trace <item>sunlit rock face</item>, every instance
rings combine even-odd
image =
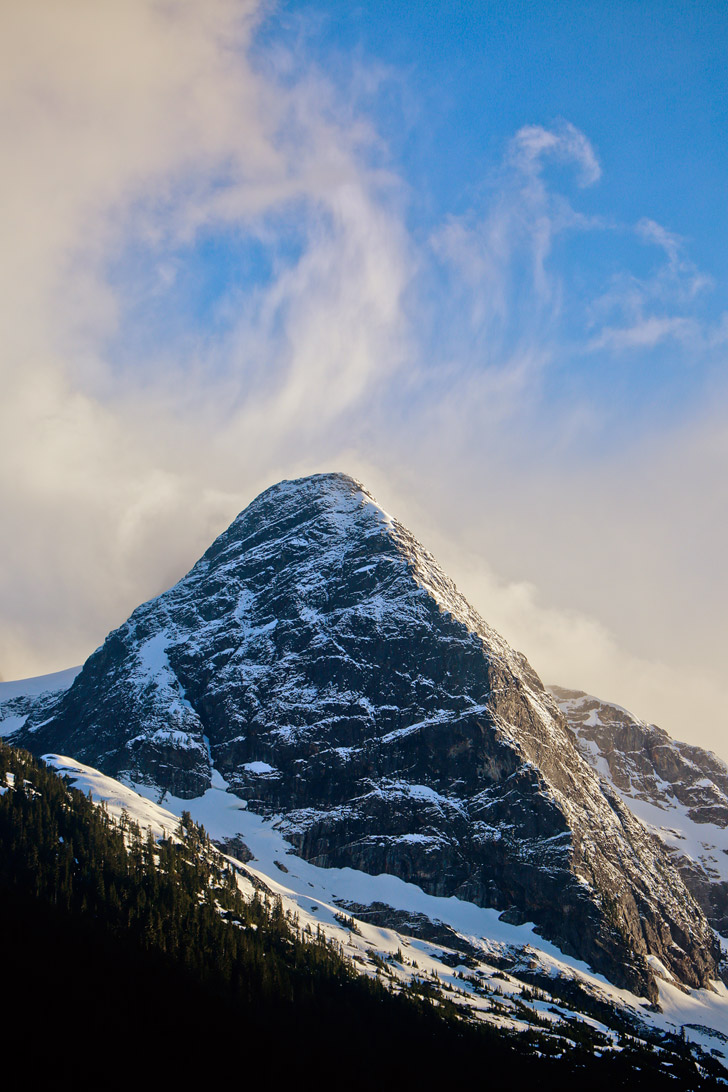
[[[728,938],[728,767],[718,756],[699,747],[674,740],[657,726],[643,722],[622,707],[578,691],[552,686],[552,691],[576,738],[579,749],[598,774],[605,778],[635,814],[652,829],[664,844],[687,886],[716,930]]]
[[[213,766],[252,810],[276,815],[299,853],[320,864],[394,873],[436,894],[456,896],[501,909],[514,921],[535,921],[540,932],[615,981],[655,998],[656,988],[646,956],[655,956],[686,985],[705,984],[715,973],[715,946],[711,929],[660,846],[587,763],[555,702],[524,658],[483,622],[432,558],[403,526],[386,514],[360,484],[345,475],[329,474],[281,483],[262,494],[238,517],[175,588],[141,606],[89,659],[69,690],[28,720],[15,739],[36,752],[61,751],[117,776],[191,799],[210,787]]]

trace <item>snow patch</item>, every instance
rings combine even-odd
[[[263,761],[251,761],[253,762],[244,763],[242,767],[245,770],[250,773],[262,775],[272,774],[280,772],[276,768]]]

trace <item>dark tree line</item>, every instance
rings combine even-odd
[[[18,1051],[39,1075],[46,1064],[51,1074],[68,1054],[105,1067],[107,1087],[128,1086],[130,1072],[143,1088],[174,1075],[191,1083],[199,1073],[242,1079],[261,1061],[272,1081],[284,1076],[337,1080],[346,1088],[391,1087],[404,1081],[427,1089],[446,1081],[488,1088],[504,1080],[537,1081],[541,1088],[633,1088],[648,1079],[652,1088],[711,1088],[715,1082],[699,1074],[692,1059],[676,1043],[669,1059],[634,1044],[616,1055],[595,1058],[592,1043],[577,1045],[565,1057],[539,1029],[517,1037],[464,1022],[453,1005],[419,987],[395,996],[377,980],[357,973],[335,945],[320,934],[304,935],[276,899],[258,893],[250,900],[239,891],[234,870],[211,848],[207,834],[185,813],[174,836],[158,842],[125,815],[119,822],[28,753],[0,744],[0,979],[9,1015],[0,1026],[0,1044]]]

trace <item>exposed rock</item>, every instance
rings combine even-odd
[[[436,895],[457,896],[532,919],[543,934],[617,983],[657,997],[647,955],[655,955],[686,985],[706,985],[715,972],[715,944],[710,928],[658,843],[584,760],[555,702],[523,657],[482,621],[411,533],[385,513],[356,481],[342,475],[322,475],[274,486],[250,505],[173,589],[139,608],[91,657],[50,718],[32,715],[16,739],[37,752],[62,751],[129,781],[149,783],[188,799],[207,790],[214,766],[254,811],[280,814],[283,830],[302,855],[317,863],[394,873]]]
[[[634,813],[653,830],[667,848],[685,883],[717,931],[728,937],[728,766],[714,754],[699,747],[673,740],[666,732],[654,725],[644,723],[622,707],[575,690],[554,686],[550,687],[584,756],[598,773],[608,781]]]
[[[465,938],[443,922],[431,919],[427,915],[413,911],[399,910],[381,902],[374,902],[367,905],[351,902],[338,901],[340,906],[361,921],[371,923],[380,927],[394,929],[402,935],[420,938],[451,952],[443,957],[445,962],[452,966],[462,965],[466,966],[475,965],[483,953],[481,949],[469,943]]]
[[[238,836],[223,838],[213,840],[215,846],[228,856],[232,857],[244,864],[254,859],[254,855],[244,841]]]

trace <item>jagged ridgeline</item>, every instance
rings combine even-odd
[[[502,910],[513,921],[534,921],[542,934],[615,981],[655,1000],[657,991],[648,957],[656,957],[684,984],[704,987],[716,973],[717,946],[710,927],[662,849],[581,756],[558,708],[526,660],[485,624],[409,531],[385,513],[358,482],[334,473],[278,484],[243,511],[175,588],[138,608],[89,659],[69,690],[56,703],[33,712],[15,739],[35,752],[62,751],[118,777],[192,799],[209,788],[214,767],[254,811],[281,814],[285,833],[301,854],[318,864],[397,874],[433,894],[459,897]]]
[[[605,777],[631,810],[646,820],[664,843],[683,879],[713,927],[724,936],[728,936],[728,767],[719,757],[699,747],[674,740],[658,727],[641,721],[622,707],[578,691],[550,687],[586,760]]]
[[[307,1076],[340,1081],[353,1088],[411,1080],[420,1088],[441,1087],[454,1078],[480,1088],[486,1067],[489,1080],[538,1081],[541,1088],[635,1088],[647,1078],[651,1087],[705,1089],[715,1086],[678,1042],[662,1043],[660,1054],[626,1039],[622,1052],[595,1059],[587,1027],[569,1051],[539,1028],[517,1034],[463,1023],[455,1006],[440,994],[434,1004],[409,990],[395,996],[378,981],[359,974],[321,934],[305,934],[275,898],[244,898],[236,883],[236,869],[211,846],[205,832],[185,814],[176,830],[157,842],[124,815],[119,822],[22,750],[0,745],[0,937],[6,1005],[3,1021],[4,1040],[35,1078],[52,1076],[62,1065],[104,1075],[104,1087],[182,1078],[187,1083],[201,1075],[240,1080],[256,1063],[269,1079]]]

